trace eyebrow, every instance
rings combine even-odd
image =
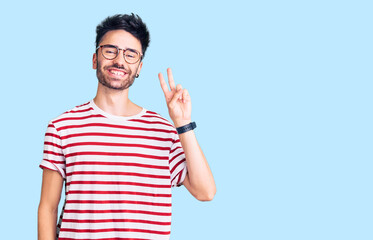
[[[135,49],[131,48],[126,48],[123,50],[129,50],[133,52],[140,53],[141,55],[141,52]],[[104,44],[106,45],[102,45],[104,46],[117,47],[115,48],[121,49],[123,49],[118,47],[118,46],[110,44]]]

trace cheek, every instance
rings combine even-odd
[[[140,72],[142,65],[141,67],[141,62],[140,64],[133,67],[132,71],[137,74],[138,73]]]
[[[97,71],[98,70],[102,70],[100,71],[104,70],[104,66],[106,66],[101,62],[97,61],[96,64]]]

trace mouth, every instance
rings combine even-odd
[[[111,76],[116,77],[122,77],[126,75],[127,73],[123,70],[115,68],[110,68],[107,70]]]

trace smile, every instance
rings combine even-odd
[[[111,69],[107,70],[110,71],[108,72],[116,76],[124,76],[126,73],[123,71]]]

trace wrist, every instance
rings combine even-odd
[[[174,123],[174,125],[176,128],[184,126],[192,122],[190,118],[189,120],[181,120],[173,121]]]

